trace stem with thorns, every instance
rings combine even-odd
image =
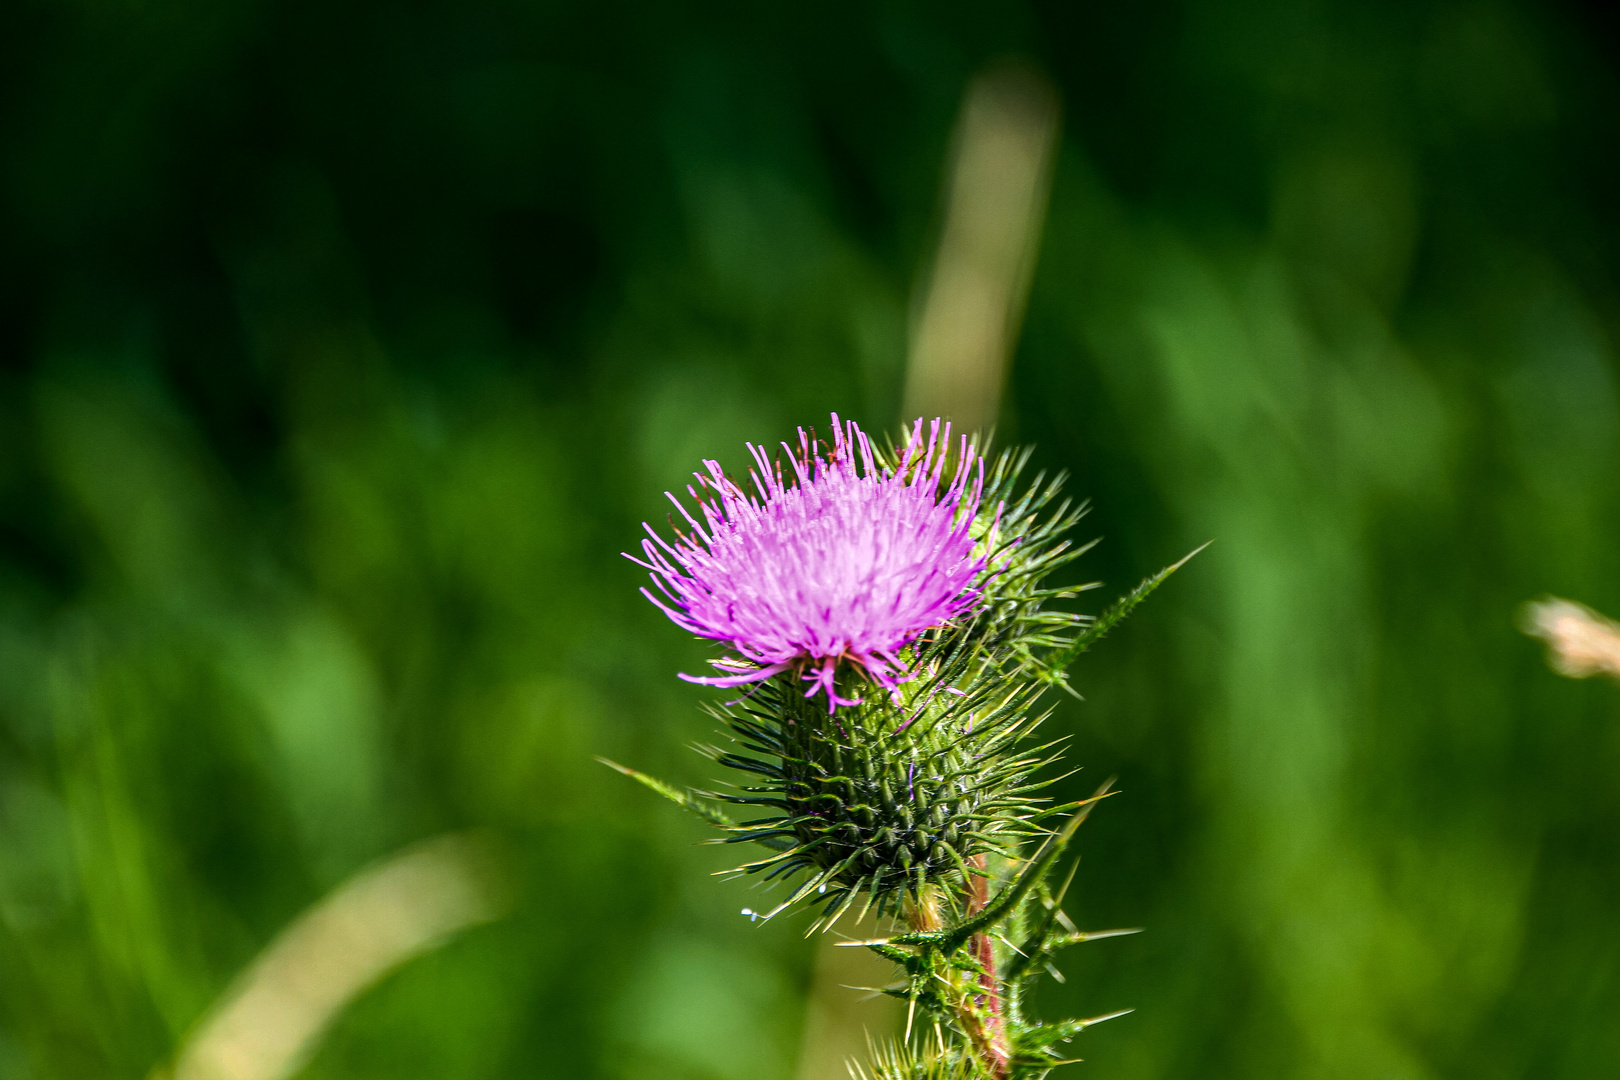
[[[992,942],[988,931],[973,934],[968,949],[980,968],[975,979],[960,970],[950,973],[948,997],[960,1025],[992,1080],[1005,1080],[1010,1071],[1011,1049],[1007,1036]],[[971,859],[966,891],[966,913],[970,917],[982,911],[988,902],[989,878],[986,857],[981,854]],[[906,913],[912,931],[925,933],[937,933],[943,926],[936,896],[925,894],[919,901],[909,906]]]
[[[983,1016],[980,1026],[983,1031],[980,1050],[993,1077],[1000,1080],[1006,1076],[1010,1060],[1010,1051],[1001,1006],[999,984],[991,939],[987,931],[974,935],[971,945],[981,968],[979,979],[982,992],[980,999]],[[979,854],[971,862],[976,873],[969,878],[970,896],[968,911],[969,917],[983,910],[988,901],[988,876],[985,855]]]

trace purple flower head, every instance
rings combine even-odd
[[[750,443],[752,493],[729,479],[712,459],[697,476],[698,488],[714,494],[710,501],[688,486],[704,520],[700,523],[672,493],[669,497],[692,530],[667,543],[648,525],[643,559],[629,558],[646,568],[663,599],[645,587],[641,591],[679,626],[699,636],[724,642],[740,655],[712,662],[722,675],[681,678],[722,688],[754,683],[793,669],[812,684],[805,696],[825,691],[829,710],[862,702],[836,694],[837,666],[845,661],[890,692],[912,676],[899,652],[922,634],[971,610],[981,597],[975,582],[987,564],[968,531],[977,513],[984,480],[983,461],[963,436],[954,473],[945,483],[950,427],[935,419],[924,440],[922,419],[915,422],[895,464],[884,465],[856,424],[842,425],[835,413],[830,457],[801,428],[797,452],[784,442],[792,477]]]

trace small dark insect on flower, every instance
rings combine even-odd
[[[984,463],[965,436],[961,438],[954,471],[945,483],[951,426],[934,419],[925,436],[920,418],[892,464],[879,459],[864,432],[832,415],[832,451],[826,455],[801,428],[797,450],[783,443],[794,482],[784,482],[781,464],[770,462],[764,448],[748,445],[756,467],[750,472],[751,491],[727,478],[712,459],[687,490],[704,520],[698,521],[677,496],[669,495],[691,530],[669,543],[648,525],[642,560],[627,556],[647,569],[661,597],[645,587],[642,592],[684,630],[729,645],[739,656],[715,660],[720,676],[682,676],[690,681],[723,687],[755,683],[792,669],[810,684],[806,697],[825,692],[829,712],[862,701],[840,696],[835,685],[840,664],[846,663],[889,692],[914,676],[899,652],[922,634],[973,610],[982,595],[976,581],[985,567],[988,546],[970,536],[984,484]]]

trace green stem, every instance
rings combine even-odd
[[[947,991],[943,996],[981,1063],[984,1076],[991,1080],[1007,1080],[1011,1057],[992,943],[988,932],[979,932],[969,939],[970,948],[981,969],[976,979],[970,979],[961,971],[953,969],[947,977]],[[937,899],[926,894],[907,909],[906,916],[913,931],[923,934],[939,934],[942,922]],[[988,901],[988,880],[985,857],[980,855],[971,860],[975,874],[969,874],[967,886],[967,910],[970,917],[983,911]]]

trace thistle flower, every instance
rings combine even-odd
[[[641,591],[679,626],[701,637],[723,642],[739,655],[713,661],[719,676],[680,676],[695,683],[734,688],[793,670],[811,684],[805,698],[824,691],[829,712],[863,702],[836,691],[841,663],[892,693],[915,674],[900,652],[924,633],[971,611],[979,601],[986,556],[971,533],[984,483],[984,463],[966,437],[961,438],[954,474],[945,482],[951,427],[934,419],[924,440],[922,419],[914,422],[905,445],[892,462],[874,451],[865,432],[832,414],[833,444],[830,457],[800,428],[798,450],[782,443],[793,478],[785,481],[782,463],[770,461],[764,449],[750,444],[752,493],[725,476],[717,462],[708,460],[687,491],[704,518],[701,523],[674,494],[667,495],[691,529],[669,543],[648,525],[642,560],[626,555],[647,569],[662,598],[645,587]]]
[[[1047,687],[1065,685],[1064,670],[1187,560],[1150,577],[1094,618],[1051,608],[1090,586],[1049,585],[1050,576],[1086,551],[1067,537],[1086,509],[1062,496],[1063,476],[1019,482],[1031,452],[1010,450],[988,464],[965,438],[953,455],[948,425],[913,423],[899,451],[877,452],[860,429],[833,416],[832,448],[822,449],[803,430],[780,464],[752,445],[751,491],[730,480],[712,460],[688,490],[697,512],[670,495],[689,529],[668,542],[649,527],[641,560],[658,592],[641,590],[680,627],[730,647],[716,675],[683,679],[723,687],[756,684],[740,701],[705,707],[730,735],[729,745],[695,748],[747,780],[716,792],[679,789],[619,764],[610,765],[722,830],[724,842],[762,846],[769,852],[734,871],[790,885],[767,919],[802,904],[820,906],[810,930],[828,929],[847,912],[903,920],[898,933],[859,943],[899,966],[902,982],[883,991],[907,1002],[907,1035],[854,1075],[879,1080],[1039,1080],[1068,1057],[1061,1045],[1104,1017],[1043,1023],[1028,1012],[1034,983],[1065,946],[1133,931],[1079,932],[1061,911],[1068,879],[1056,886],[1052,875],[1079,825],[1109,785],[1088,799],[1058,804],[1044,794],[1057,779],[1040,775],[1057,760],[1056,744],[1031,745],[1044,716],[1035,707]],[[864,700],[839,694],[841,672],[887,689]],[[733,820],[729,807],[745,808],[749,819]]]

